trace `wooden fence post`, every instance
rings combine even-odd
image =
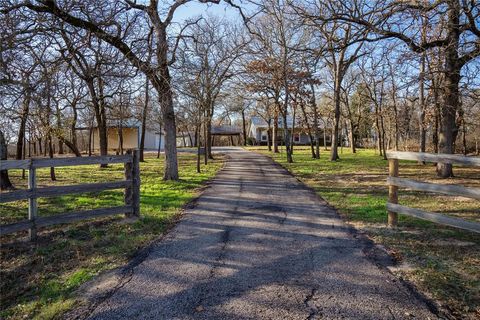
[[[127,154],[132,155],[132,161],[125,163],[125,179],[131,181],[131,184],[125,188],[124,198],[125,204],[132,207],[132,212],[126,215],[129,217],[138,217],[140,214],[140,178],[139,157],[140,155],[139,150],[127,150]]]
[[[29,230],[29,237],[31,241],[36,239],[37,233],[35,222],[37,215],[37,201],[33,194],[35,193],[36,185],[36,170],[32,164],[32,160],[30,160],[29,168],[28,183],[28,187],[32,192],[32,196],[29,197],[28,216],[28,218],[33,224]]]
[[[392,177],[398,177],[399,171],[399,163],[398,159],[389,159],[389,176]],[[393,185],[389,183],[389,203],[396,204],[398,204],[398,186]],[[388,226],[392,227],[396,227],[398,222],[398,215],[396,212],[388,211]]]

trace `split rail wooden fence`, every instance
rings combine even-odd
[[[398,204],[398,188],[401,187],[415,190],[442,194],[454,196],[460,196],[480,200],[480,188],[474,188],[457,185],[449,185],[421,182],[409,179],[399,177],[399,160],[409,160],[421,162],[443,163],[456,164],[467,166],[476,166],[480,167],[480,158],[476,157],[468,157],[459,155],[445,154],[415,153],[417,152],[398,152],[387,152],[387,156],[389,163],[389,175],[387,182],[389,189],[389,197],[387,205],[388,217],[388,224],[391,226],[396,226],[398,222],[398,214],[402,214],[437,223],[471,231],[473,232],[480,233],[480,223],[465,220],[437,213],[429,212],[404,206]]]
[[[56,158],[44,158],[20,160],[10,160],[0,161],[0,170],[21,169],[28,170],[28,189],[12,191],[0,194],[0,203],[28,199],[28,220],[8,224],[0,225],[0,235],[8,234],[29,229],[30,240],[36,238],[37,228],[60,224],[71,223],[80,220],[119,214],[124,214],[128,217],[139,216],[140,208],[140,183],[139,150],[128,150],[126,155],[110,156],[76,157]],[[36,169],[48,167],[58,167],[101,164],[113,164],[116,163],[124,163],[125,180],[119,181],[59,186],[37,187]],[[41,197],[52,197],[65,195],[92,192],[97,192],[124,188],[124,205],[120,206],[73,212],[49,216],[38,216],[37,199]]]

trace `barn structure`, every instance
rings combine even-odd
[[[212,129],[211,133],[212,137],[212,146],[215,146],[216,144],[220,145],[220,141],[219,141],[221,137],[228,137],[229,139],[229,144],[233,146],[234,145],[241,145],[241,140],[242,130],[240,127],[227,125],[221,125],[217,126],[213,126]],[[223,144],[226,142],[222,140]]]

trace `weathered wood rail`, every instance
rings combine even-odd
[[[139,150],[128,150],[126,155],[112,156],[78,157],[45,159],[11,160],[0,161],[0,170],[19,169],[25,169],[29,171],[28,178],[28,189],[18,190],[0,194],[0,203],[28,199],[28,219],[10,224],[0,225],[0,235],[8,234],[29,229],[30,239],[35,239],[38,228],[58,224],[70,223],[81,220],[119,214],[124,214],[128,217],[139,216],[140,208],[140,183]],[[119,181],[60,186],[37,187],[36,178],[36,168],[73,166],[99,164],[113,164],[115,163],[124,163],[125,180]],[[124,189],[124,206],[119,206],[74,212],[42,217],[38,217],[37,198],[44,197],[49,197],[90,192],[97,192],[113,189]]]
[[[402,214],[433,222],[440,224],[480,233],[480,223],[465,220],[437,213],[429,212],[404,206],[398,204],[398,188],[400,187],[415,190],[442,194],[454,196],[460,196],[480,200],[480,188],[474,188],[457,185],[449,185],[421,182],[409,179],[399,177],[399,160],[408,160],[425,162],[459,164],[465,166],[476,166],[480,167],[480,158],[476,157],[468,157],[459,155],[445,154],[415,153],[417,152],[387,152],[387,156],[389,163],[389,176],[386,181],[389,187],[389,198],[387,203],[388,219],[389,226],[396,226],[398,223],[398,214]]]

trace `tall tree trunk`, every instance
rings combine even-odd
[[[58,153],[59,155],[63,155],[64,153],[64,141],[60,139],[58,139]]]
[[[25,140],[26,140],[24,137],[23,145],[22,156],[22,160],[25,160],[26,156],[25,149]],[[22,179],[25,179],[26,177],[26,170],[24,169],[22,169]],[[45,146],[45,151],[46,149],[46,144]]]
[[[87,84],[94,109],[95,117],[97,123],[97,127],[99,139],[99,148],[101,156],[106,156],[108,153],[108,132],[106,120],[106,115],[103,97],[98,97],[95,86],[94,81],[89,79],[87,82]],[[98,78],[99,86],[99,91],[102,92],[103,88],[102,80]],[[107,167],[107,164],[101,164],[100,167]]]
[[[438,93],[438,89],[434,86],[433,90],[434,104],[434,123],[432,137],[432,141],[434,153],[438,153],[439,149],[438,150],[439,144],[439,134],[440,114],[440,107]]]
[[[201,153],[201,144],[200,139],[201,131],[200,133],[201,128],[201,124],[197,127],[196,136],[198,139],[196,140],[197,148],[197,154],[196,169],[197,173],[200,173],[201,171],[200,163]]]
[[[48,137],[47,135],[48,141],[49,157],[52,158],[54,157],[54,152],[53,148],[52,137],[51,132],[48,132]],[[55,168],[56,167],[50,167],[50,176],[52,181],[56,181]]]
[[[70,131],[71,133],[71,143],[64,141],[64,142],[77,157],[78,157],[82,156],[78,148],[77,138],[76,129],[78,114],[76,107],[77,106],[72,106],[73,113],[73,117],[71,123]]]
[[[57,127],[58,131],[60,131],[62,130],[62,126],[60,109],[57,103],[56,108]],[[64,153],[64,143],[62,139],[58,139],[58,153],[59,155],[63,155]]]
[[[30,101],[31,99],[30,94],[31,93],[27,92],[24,98],[22,112],[20,116],[20,124],[18,132],[17,142],[16,149],[16,160],[21,160],[23,155],[24,144],[25,136],[26,124],[29,112]]]
[[[282,110],[283,122],[284,142],[286,151],[287,161],[289,163],[293,163],[293,161],[291,149],[290,131],[289,131],[287,119],[288,119],[288,112],[289,96],[289,92],[288,81],[286,73],[285,66],[284,67],[284,71],[285,93],[285,97],[283,105],[283,112]],[[294,123],[294,119],[293,118],[293,122],[292,125]]]
[[[38,155],[42,155],[43,151],[42,146],[42,137],[39,137],[38,140],[38,149],[39,147],[38,151],[39,151]]]
[[[292,105],[293,110],[292,115],[292,127],[290,137],[290,154],[293,155],[294,149],[294,139],[295,131],[296,113],[296,107],[293,107]]]
[[[399,128],[398,114],[397,99],[397,86],[395,80],[395,76],[394,71],[392,65],[390,65],[390,73],[392,85],[391,93],[392,101],[392,105],[394,113],[394,150],[398,152],[399,146],[399,135],[400,137]],[[390,136],[389,134],[388,143],[388,147],[386,148],[390,149],[391,141]],[[383,83],[382,85],[382,93],[383,91]],[[388,131],[391,132],[391,130]]]
[[[212,148],[212,128],[211,119],[208,115],[208,119],[206,125],[206,138],[207,146],[206,144],[207,150],[207,155],[208,159],[213,159]]]
[[[268,124],[267,135],[267,141],[268,151],[272,152],[272,129],[270,123]]]
[[[293,163],[293,160],[291,152],[290,137],[290,132],[288,128],[287,119],[287,110],[283,110],[285,111],[283,113],[282,111],[283,121],[284,142],[285,145],[287,160],[288,163]]]
[[[448,1],[448,9],[447,38],[451,42],[445,47],[444,80],[444,99],[441,111],[441,125],[439,139],[439,153],[454,154],[454,138],[458,129],[456,123],[456,113],[459,103],[459,93],[460,71],[462,66],[459,61],[458,53],[460,33],[459,26],[460,4],[456,1]],[[438,176],[444,178],[453,177],[453,170],[451,164],[443,163],[437,163],[437,172]]]
[[[156,80],[151,84],[153,84],[159,96],[159,103],[161,107],[163,119],[163,123],[165,134],[165,141],[164,145],[165,155],[165,159],[164,180],[179,180],[178,169],[176,139],[176,126],[171,87],[171,79],[166,61],[167,54],[165,47],[164,52],[159,54],[164,60],[161,65],[158,77],[149,80]],[[166,44],[166,32],[165,29],[161,37],[165,42],[161,42]]]
[[[320,157],[320,136],[318,108],[317,107],[315,93],[315,89],[313,83],[310,83],[311,94],[312,94],[310,101],[311,107],[313,111],[313,121],[315,140],[315,153],[314,158],[319,159]]]
[[[91,126],[89,129],[89,133],[88,150],[88,156],[92,156],[92,151],[93,147],[92,145],[94,140],[93,136],[94,134],[94,130]]]
[[[31,129],[29,129],[29,133],[28,148],[28,157],[30,158],[32,157],[31,150],[31,146],[32,134]]]
[[[99,145],[100,153],[101,156],[104,156],[108,154],[108,130],[107,126],[106,121],[101,118],[100,120],[101,122],[99,126],[98,124],[99,141]],[[101,167],[106,167],[106,165],[101,165]]]
[[[382,135],[380,126],[379,115],[378,105],[376,103],[375,105],[375,126],[377,133],[377,147],[380,156],[383,156],[382,147],[383,144],[382,139]]]
[[[139,150],[140,154],[139,161],[144,162],[144,151],[145,139],[146,123],[148,111],[149,97],[149,81],[148,77],[146,77],[145,90],[145,100],[144,107],[142,113],[141,133]]]
[[[200,136],[199,138],[200,130],[200,125],[197,125],[195,129],[194,142],[195,142],[193,146],[193,143],[192,146],[198,147]]]
[[[326,122],[323,130],[323,132],[324,146],[324,150],[327,150],[327,124]]]
[[[160,156],[162,141],[162,128],[160,125],[159,130],[159,140],[157,154],[157,160]]]
[[[340,134],[339,135],[340,145],[341,149],[340,153],[343,154],[344,140],[345,127],[345,123],[342,123],[341,121],[341,126],[339,130]],[[348,131],[347,134],[348,136]]]
[[[338,152],[339,135],[340,113],[340,99],[341,87],[342,77],[339,71],[336,71],[334,87],[334,121],[332,141],[331,150],[330,161],[335,161],[339,159]]]
[[[35,155],[36,157],[37,153],[37,145],[36,140],[33,140],[32,144],[33,148],[33,155]]]
[[[315,148],[315,139],[313,135],[309,132],[308,134],[310,142],[309,140],[309,142],[311,150],[312,156],[313,159],[317,159]]]
[[[201,162],[201,139],[202,121],[202,117],[203,113],[201,107],[198,108],[198,113],[197,124],[195,134],[195,142],[197,149],[197,161],[196,165],[197,173],[200,173],[201,169],[200,164],[201,166],[200,160]]]
[[[81,157],[81,153],[78,148],[75,141],[75,145],[74,143],[62,138],[63,137],[59,137],[59,141],[61,141],[74,153],[76,157]]]
[[[208,160],[207,143],[207,132],[206,115],[206,111],[204,112],[203,125],[203,136],[204,154],[203,152],[204,158],[204,164],[206,165],[208,164]]]
[[[278,103],[275,103],[275,108],[273,128],[272,138],[273,150],[274,153],[279,153],[278,142],[278,118],[279,120],[278,113]]]
[[[63,134],[61,130],[58,131],[57,138],[59,142],[59,154],[63,154],[61,153],[60,152],[60,142],[62,145],[64,144],[74,153],[76,157],[81,157],[81,153],[78,147],[76,132],[76,125],[78,116],[76,108],[73,104],[72,106],[73,112],[72,122],[71,120],[70,129],[71,141],[66,139]]]
[[[206,154],[208,158],[209,159],[213,159],[212,148],[213,139],[212,136],[212,127],[213,113],[214,109],[213,100],[209,97],[207,98],[206,107],[207,105],[206,112],[206,124],[205,128],[206,132]]]
[[[383,113],[381,113],[380,116],[380,121],[382,136],[382,142],[381,146],[383,150],[383,159],[386,160],[387,160],[386,149],[386,144],[385,137],[386,135],[384,122]]]
[[[0,173],[0,190],[10,190],[14,189],[14,187],[9,178],[8,171],[6,170],[1,170]],[[7,146],[4,135],[2,130],[0,130],[0,160],[7,160],[8,155],[8,151]]]
[[[206,106],[207,106],[206,110],[205,127],[205,132],[206,136],[205,139],[206,145],[205,143],[206,151],[206,157],[209,159],[213,159],[212,148],[212,141],[213,143],[212,134],[212,129],[213,111],[214,109],[212,99],[208,98],[207,99]]]
[[[123,155],[124,151],[123,144],[124,146],[123,131],[123,127],[122,120],[120,120],[119,123],[117,131],[118,133],[118,146],[117,153],[118,153]]]
[[[349,120],[348,123],[350,127],[349,134],[349,138],[351,151],[352,153],[356,153],[355,137],[354,132],[355,132],[354,125],[352,120]]]
[[[194,145],[192,138],[191,133],[190,131],[187,131],[188,136],[190,145],[190,147],[193,147]]]
[[[419,152],[426,152],[426,125],[425,121],[426,111],[426,102],[424,94],[425,69],[426,52],[423,52],[421,58],[419,86],[419,94],[421,111],[420,112],[420,148]]]
[[[307,127],[307,131],[309,138],[310,141],[309,142],[311,148],[312,156],[313,159],[316,159],[317,157],[315,150],[315,140],[312,133],[312,129],[308,120],[308,117],[305,108],[304,103],[300,104],[302,113]]]
[[[242,116],[242,120],[243,138],[243,145],[246,146],[247,146],[247,133],[246,124],[245,111],[242,107],[241,116]]]

